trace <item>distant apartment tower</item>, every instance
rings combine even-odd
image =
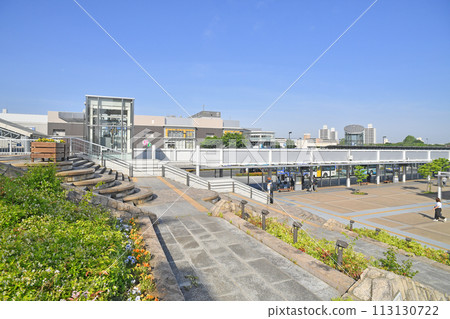
[[[364,129],[364,143],[365,145],[376,144],[376,129],[374,128],[372,124],[368,124],[368,127]]]
[[[330,131],[327,126],[328,125],[323,125],[323,128],[321,129],[319,129],[319,139],[325,140],[329,140],[330,138]]]
[[[336,128],[331,128],[330,130],[329,139],[333,141],[338,141],[338,132],[334,129]]]
[[[323,129],[319,129],[319,139],[321,139],[323,141],[338,141],[338,135],[336,130],[335,129],[335,128],[328,129],[327,125],[323,125]]]

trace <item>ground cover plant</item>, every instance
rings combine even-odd
[[[364,254],[357,252],[353,249],[354,243],[350,243],[343,253],[343,261],[341,266],[337,265],[337,255],[335,249],[335,242],[324,239],[318,239],[311,236],[303,230],[299,230],[296,243],[293,242],[293,230],[292,226],[280,222],[275,218],[266,218],[266,231],[270,234],[280,239],[303,252],[326,264],[331,267],[336,269],[346,274],[356,280],[359,280],[362,273],[369,265],[394,272],[394,273],[411,278],[418,273],[411,270],[412,264],[409,260],[398,263],[394,252],[391,249],[384,253],[386,258],[378,259],[364,257]],[[249,216],[247,213],[247,221],[260,228],[262,227],[262,221],[260,216]],[[241,212],[239,210],[235,215],[240,216]]]
[[[25,175],[14,179],[0,176],[0,295],[3,300],[155,300],[153,293],[154,287],[148,262],[151,256],[143,248],[142,237],[138,236],[135,222],[131,220],[128,224],[111,217],[109,212],[101,207],[95,207],[89,204],[91,192],[79,203],[69,202],[59,180],[55,175],[55,166],[30,168]]]
[[[335,242],[324,239],[317,239],[310,236],[303,230],[298,230],[298,236],[296,244],[293,241],[293,233],[292,226],[279,222],[274,218],[266,218],[266,231],[270,234],[280,239],[303,252],[317,259],[331,267],[343,272],[354,279],[358,280],[363,271],[369,266],[369,260],[362,254],[354,251],[352,243],[348,248],[344,250],[342,266],[338,266],[336,262],[337,258],[335,250]],[[261,228],[261,218],[252,216],[246,220],[256,226]],[[240,217],[240,211],[236,214]]]
[[[423,245],[413,240],[413,239],[409,242],[396,236],[391,235],[384,230],[380,230],[378,233],[374,230],[369,229],[365,228],[353,228],[353,231],[362,236],[368,237],[390,245],[391,246],[410,252],[417,256],[423,256],[436,261],[450,266],[450,262],[448,254],[444,250],[434,249]]]

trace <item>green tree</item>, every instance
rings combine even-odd
[[[296,148],[295,142],[293,140],[289,139],[286,141],[286,148]]]
[[[367,175],[367,170],[362,166],[356,166],[354,169],[354,174],[357,179],[357,182],[360,187],[362,181],[367,178],[368,174]]]
[[[237,133],[227,133],[222,136],[223,147],[228,148],[245,148],[247,144],[247,140],[244,138],[243,134]]]
[[[418,172],[418,173],[424,177],[426,177],[428,181],[427,186],[427,192],[431,192],[431,178],[440,171],[446,171],[448,170],[450,166],[450,162],[448,159],[444,158],[438,158],[429,163],[427,163],[419,167]]]
[[[219,138],[215,136],[211,137],[206,137],[205,139],[200,145],[201,148],[220,148],[222,144],[222,139]]]
[[[345,145],[346,141],[345,143],[345,138],[341,138],[339,141],[339,145]]]

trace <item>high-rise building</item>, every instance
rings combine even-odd
[[[372,124],[368,124],[368,127],[364,129],[364,144],[366,145],[375,144],[376,142],[376,130],[373,126]]]
[[[338,141],[338,132],[334,129],[336,128],[331,128],[330,131],[329,135],[329,139],[333,141]]]
[[[319,138],[323,140],[329,140],[330,138],[330,131],[327,126],[328,125],[323,125],[323,128],[321,129],[319,129]]]

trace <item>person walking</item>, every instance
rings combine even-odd
[[[312,187],[313,191],[317,192],[317,179],[315,178],[313,178],[312,183]]]
[[[267,186],[269,192],[270,202],[272,205],[273,203],[273,187],[274,189],[273,185],[272,180],[269,180],[269,182]]]
[[[291,175],[290,180],[290,190],[293,191],[294,191],[294,189],[295,183],[293,178]]]
[[[435,215],[433,221],[437,221],[441,220],[444,222],[446,222],[447,219],[446,218],[442,216],[442,204],[440,198],[436,197],[436,203],[434,207]]]

